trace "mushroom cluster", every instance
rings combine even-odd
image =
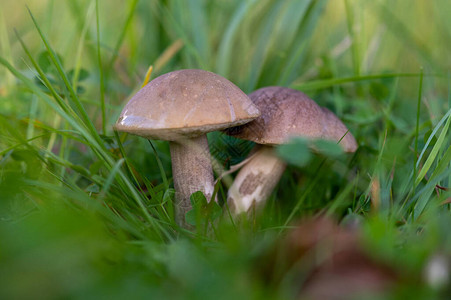
[[[185,220],[185,213],[191,209],[190,195],[197,191],[202,191],[209,201],[212,196],[214,189],[214,181],[209,148],[206,133],[244,124],[254,119],[260,115],[259,111],[246,94],[241,91],[238,87],[226,79],[216,74],[202,70],[189,69],[171,72],[158,77],[139,90],[137,94],[132,97],[123,109],[115,126],[116,130],[144,137],[150,139],[157,139],[169,141],[170,147],[174,185],[176,192],[176,222],[183,227],[187,227]]]
[[[285,168],[285,163],[273,154],[271,146],[283,143],[293,136],[303,136],[309,138],[324,138],[339,141],[345,151],[352,152],[358,148],[355,140],[346,127],[332,112],[319,106],[300,91],[279,87],[269,87],[260,89],[247,96],[235,85],[228,80],[216,74],[202,70],[189,69],[171,72],[158,77],[146,85],[133,96],[123,109],[117,122],[114,127],[117,131],[121,131],[151,139],[169,140],[172,163],[172,169],[176,198],[175,212],[177,224],[186,228],[185,213],[191,209],[190,194],[199,191],[203,192],[207,200],[211,200],[214,189],[214,178],[206,133],[234,127],[228,132],[236,137],[246,139],[262,145],[260,148],[238,174],[228,192],[228,203],[235,213],[247,211],[252,205],[261,206],[266,200],[279,180]]]

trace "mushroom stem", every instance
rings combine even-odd
[[[274,188],[280,179],[287,165],[273,153],[273,148],[269,146],[261,146],[261,148],[255,153],[253,158],[240,170],[228,192],[228,203],[233,213],[238,214],[242,212],[247,212],[253,205],[257,208],[262,207],[272,192]]]
[[[175,216],[175,220],[179,226],[187,228],[188,226],[185,221],[185,215],[192,207],[190,200],[190,195],[197,191],[202,191],[209,202],[214,190],[214,180],[207,137],[205,134],[197,137],[182,141],[170,142],[170,147],[174,185],[176,193]]]

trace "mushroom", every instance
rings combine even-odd
[[[188,227],[185,221],[185,213],[191,209],[190,194],[201,190],[209,201],[212,196],[214,188],[214,180],[208,143],[206,133],[244,124],[254,119],[260,115],[259,111],[249,98],[236,86],[226,79],[216,74],[203,70],[187,69],[171,72],[157,77],[136,93],[124,107],[117,122],[114,126],[116,130],[121,131],[151,139],[157,139],[170,141],[170,148],[174,185],[176,193],[175,217],[178,224],[183,227]]]
[[[321,107],[324,114],[324,138],[327,139],[332,140],[337,142],[340,141],[340,144],[345,152],[355,152],[358,146],[355,139],[352,134],[349,133],[347,128],[335,114],[325,107]]]
[[[353,136],[348,131],[345,125],[331,112],[327,109],[319,107],[315,102],[299,91],[282,87],[264,87],[248,95],[261,112],[261,116],[245,125],[227,130],[227,134],[243,139],[252,141],[260,145],[248,163],[240,170],[228,192],[228,203],[232,211],[237,214],[248,211],[252,206],[261,207],[270,195],[286,167],[286,163],[274,154],[272,146],[284,143],[291,137],[300,136],[311,139],[322,138],[339,142],[345,152],[354,152],[357,148],[357,144]]]

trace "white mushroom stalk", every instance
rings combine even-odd
[[[262,146],[247,164],[245,164],[237,175],[233,183],[228,192],[228,204],[231,210],[235,214],[250,211],[261,208],[263,203],[268,199],[281,177],[286,167],[285,163],[273,153],[272,147]]]
[[[170,142],[170,148],[172,164],[172,169],[174,185],[176,192],[176,220],[185,226],[184,221],[185,214],[191,209],[190,196],[193,192],[202,191],[208,202],[211,198],[214,190],[214,179],[208,142],[206,135],[201,136],[187,140],[183,140],[176,142]]]

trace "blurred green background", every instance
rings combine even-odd
[[[298,297],[300,288],[311,271],[301,262],[298,269],[301,279],[289,273],[281,280],[268,283],[257,267],[297,220],[321,213],[331,215],[337,220],[358,218],[366,250],[382,264],[391,266],[402,278],[385,298],[446,299],[450,278],[438,285],[428,285],[424,267],[434,255],[444,254],[449,264],[451,245],[449,202],[451,198],[450,78],[451,4],[446,0],[424,1],[392,0],[304,0],[300,1],[238,0],[94,1],[0,0],[0,298],[126,298],[224,298],[289,299]],[[247,93],[264,86],[278,85],[299,89],[337,114],[355,136],[361,148],[353,155],[312,154],[309,161],[297,164],[293,160],[262,214],[247,221],[232,223],[225,207],[223,216],[213,221],[214,230],[197,227],[194,233],[181,232],[173,223],[170,157],[167,143],[114,134],[112,127],[124,104],[141,87],[150,64],[154,67],[152,77],[181,68],[200,68],[215,72],[229,79]],[[213,155],[227,168],[245,157],[252,145],[214,132],[209,137]],[[218,191],[223,199],[227,188],[226,180]],[[301,145],[294,145],[297,152],[310,151]]]

